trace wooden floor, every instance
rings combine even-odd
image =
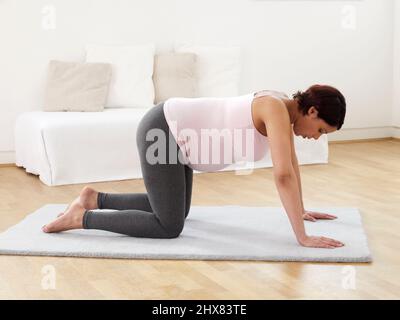
[[[196,299],[324,299],[331,298],[356,299],[361,298],[400,299],[400,140],[379,141],[330,145],[330,159],[328,165],[310,165],[301,167],[305,206],[355,206],[360,209],[374,260],[373,264],[299,263],[282,263],[237,261],[201,261],[131,260],[43,257],[0,256],[0,298],[47,299]],[[194,176],[193,205],[250,205],[281,206],[273,181],[272,168],[255,170],[251,175],[242,176],[227,172],[198,174]],[[48,203],[68,203],[74,199],[84,185],[74,185],[55,187],[47,187],[35,176],[26,173],[22,168],[4,167],[0,169],[0,232],[15,224],[31,212]],[[142,179],[125,181],[89,184],[100,191],[109,192],[145,192]],[[55,270],[55,289],[46,289],[46,265]]]

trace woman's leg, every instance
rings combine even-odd
[[[97,207],[100,209],[108,209],[123,210],[136,209],[151,212],[152,210],[149,199],[148,198],[147,193],[109,193],[99,192],[97,198]],[[189,213],[191,202],[192,189],[193,177],[193,170],[189,167],[185,165],[185,185],[186,189],[185,196],[186,194],[185,209],[185,219]]]
[[[183,229],[185,217],[189,211],[190,203],[186,195],[187,182],[192,184],[192,169],[179,162],[170,163],[169,154],[169,147],[174,144],[169,142],[168,126],[165,120],[162,108],[164,104],[160,104],[149,111],[142,120],[137,130],[137,144],[145,186],[147,190],[148,203],[143,196],[134,196],[135,201],[139,199],[141,209],[132,209],[109,212],[99,212],[86,210],[83,220],[83,227],[87,229],[99,229],[138,237],[161,238],[173,238],[178,236]],[[167,158],[167,164],[159,163],[151,164],[146,157],[146,150],[155,142],[146,140],[146,133],[153,128],[162,129],[166,134],[166,145],[157,151]],[[176,160],[180,150],[176,145]],[[120,205],[126,204],[130,201],[123,200]],[[192,185],[188,186],[191,194]]]
[[[99,209],[107,209],[124,210],[135,209],[147,211],[151,212],[152,210],[147,194],[148,193],[107,193],[99,192],[97,202]]]

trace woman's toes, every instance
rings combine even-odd
[[[43,226],[42,230],[46,233],[56,232],[61,230],[62,223],[60,223],[61,218],[58,218],[52,222],[44,226]]]
[[[75,229],[82,229],[82,222],[85,209],[77,203],[72,205],[67,213],[63,214],[52,222],[42,227],[43,232],[49,233],[65,231]]]

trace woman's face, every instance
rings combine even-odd
[[[298,120],[294,123],[293,128],[295,135],[310,139],[313,138],[316,140],[323,134],[331,133],[338,129],[329,125],[323,120],[320,118],[318,118],[318,111],[315,107],[311,107],[306,115],[301,115]]]

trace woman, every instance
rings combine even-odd
[[[262,159],[269,147],[272,155],[274,179],[282,202],[287,213],[298,243],[304,247],[335,248],[345,245],[339,241],[324,237],[314,237],[306,234],[303,219],[313,221],[317,219],[336,219],[330,214],[306,211],[303,206],[300,176],[294,146],[293,135],[317,139],[323,134],[327,134],[340,129],[344,121],[346,108],[345,98],[337,89],[326,85],[314,85],[304,92],[299,91],[293,95],[293,99],[280,92],[266,90],[237,97],[221,98],[171,98],[150,109],[142,119],[137,130],[137,143],[145,187],[148,193],[124,194],[101,193],[87,186],[82,190],[79,197],[54,221],[43,227],[43,231],[48,233],[76,229],[96,229],[109,231],[136,237],[161,238],[174,238],[180,235],[190,208],[192,189],[193,169],[204,171],[217,171],[230,164],[243,159],[253,161]],[[203,133],[205,129],[228,132],[241,131],[235,138],[233,149],[225,140],[219,151],[233,151],[233,160],[224,161],[210,162],[210,154],[213,158],[218,150],[203,145],[204,139]],[[158,153],[148,151],[153,150],[154,130],[167,136],[166,141],[159,137],[156,142],[165,142],[162,148],[157,148]],[[113,209],[119,211],[105,212],[95,212],[94,209]],[[246,152],[243,158],[244,131],[246,131]],[[197,140],[190,138],[201,137],[201,151]],[[161,157],[167,161],[157,161]]]

